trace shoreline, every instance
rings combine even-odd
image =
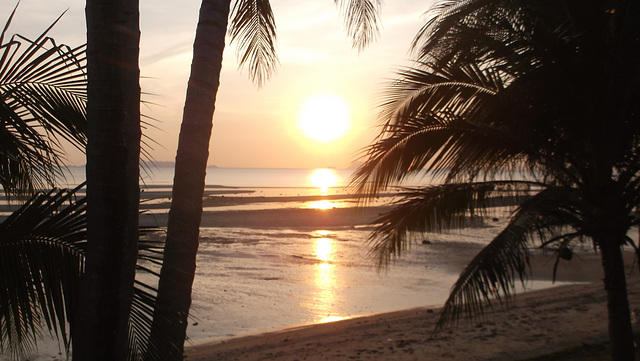
[[[458,360],[514,360],[546,354],[572,347],[608,341],[606,295],[603,285],[599,253],[578,253],[570,263],[560,263],[556,281],[564,284],[517,293],[512,304],[506,309],[496,301],[484,318],[470,322],[464,317],[456,328],[448,329],[434,336],[432,334],[442,306],[417,308],[358,316],[334,322],[295,326],[269,332],[248,334],[221,340],[201,339],[184,348],[188,360],[205,361],[222,360],[281,360],[285,361],[304,360],[393,360],[406,361],[427,359],[431,361]],[[640,314],[640,275],[634,267],[634,252],[628,251],[623,254],[629,271],[628,286],[630,307],[636,318]],[[552,266],[555,260],[552,255],[538,254],[531,259],[532,281],[550,281],[553,276]]]
[[[203,210],[200,227],[219,227],[226,228],[230,227],[249,228],[277,228],[300,229],[341,229],[365,226],[385,211],[389,207],[379,206],[375,207],[356,208],[352,207],[324,209],[302,208],[282,208],[247,210]],[[141,213],[139,223],[143,226],[166,227],[168,219],[168,213]]]
[[[591,282],[586,284],[564,285],[518,294],[510,308],[503,308],[498,305],[481,320],[470,322],[464,320],[455,328],[432,335],[440,308],[419,308],[360,317],[329,323],[300,326],[277,331],[234,338],[219,342],[206,342],[202,340],[184,349],[188,360],[202,361],[225,360],[372,360],[478,360],[514,360],[542,355],[569,348],[604,342],[608,339],[607,326],[606,295],[601,282]],[[640,294],[636,291],[640,283],[639,274],[634,274],[628,281],[630,307],[634,314],[640,313]]]
[[[364,268],[344,266],[346,260],[354,261],[355,250],[367,252],[355,239],[371,229],[366,224],[389,208],[382,206],[371,206],[362,208],[340,207],[325,209],[304,208],[301,203],[329,197],[303,196],[217,196],[216,205],[204,210],[202,218],[202,238],[196,282],[201,281],[200,290],[212,290],[194,298],[194,306],[201,306],[200,319],[190,327],[194,344],[185,348],[189,360],[211,361],[216,360],[407,360],[514,360],[519,355],[532,356],[586,343],[601,342],[607,339],[606,303],[599,255],[586,251],[574,254],[573,261],[560,263],[556,281],[581,284],[555,286],[518,294],[513,308],[505,311],[498,305],[484,321],[464,322],[457,329],[431,337],[440,307],[431,307],[443,303],[424,301],[424,297],[438,292],[435,287],[449,274],[457,274],[484,244],[478,241],[505,221],[505,212],[498,218],[480,220],[464,230],[467,237],[455,242],[449,242],[457,234],[438,235],[438,239],[414,244],[416,253],[429,258],[414,258],[412,272],[395,279],[393,286],[434,267],[434,284],[427,278],[411,278],[421,284],[420,302],[403,306],[396,300],[404,295],[395,288],[390,297],[392,308],[360,308],[355,311],[339,312],[334,294],[357,305],[373,300],[380,301],[383,282],[355,277],[349,282],[349,271]],[[324,297],[332,312],[329,316],[351,317],[337,322],[301,325],[279,329],[277,325],[268,328],[257,322],[257,318],[284,317],[295,320],[295,307],[318,301],[316,297]],[[533,280],[547,286],[552,278],[555,259],[552,255],[537,254],[532,259]],[[636,270],[628,283],[631,310],[640,317],[640,277]],[[335,231],[329,237],[334,247],[330,259],[322,259],[318,251],[321,230]],[[166,212],[141,214],[141,225],[166,226]],[[213,324],[226,337],[199,338]],[[278,307],[259,301],[279,294]],[[625,264],[633,266],[634,252],[625,252]],[[335,200],[351,200],[354,196],[334,195]],[[232,206],[249,204],[250,208],[226,208],[229,201]],[[223,324],[217,316],[221,310],[228,319]],[[280,279],[291,280],[283,286],[277,286]],[[371,290],[359,291],[364,284],[372,286]],[[439,291],[446,292],[453,283],[448,284]],[[336,282],[323,284],[317,282],[332,279]],[[233,323],[246,323],[234,330]],[[266,210],[260,202],[275,207]],[[289,248],[278,249],[280,244],[287,244]],[[294,321],[283,325],[296,325]]]
[[[389,209],[389,205],[372,205],[357,207],[358,195],[342,194],[317,195],[313,194],[303,195],[257,195],[245,189],[228,191],[206,191],[203,199],[203,210],[200,227],[242,228],[261,229],[283,228],[290,229],[330,229],[335,230],[365,226],[381,214]],[[143,192],[145,198],[154,202],[141,203],[140,225],[148,227],[166,227],[168,219],[168,213],[170,205],[170,192],[160,191]],[[328,202],[326,209],[321,207],[316,208],[312,205],[317,202]],[[392,194],[385,194],[384,197],[390,197]],[[246,192],[250,195],[238,195]],[[340,202],[335,204],[330,202]]]

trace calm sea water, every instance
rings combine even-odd
[[[316,169],[280,168],[228,168],[208,167],[205,183],[209,186],[242,187],[266,187],[289,188],[312,187],[311,178]],[[174,169],[170,166],[154,167],[141,171],[141,184],[151,186],[169,186],[173,183]],[[85,168],[81,166],[71,166],[66,180],[60,183],[72,186],[85,180]],[[335,187],[340,188],[348,185],[348,184],[355,169],[331,169],[335,175],[337,180]],[[419,175],[409,179],[406,185],[414,185],[423,183],[429,179],[426,175]]]
[[[415,244],[405,256],[398,260],[386,271],[380,271],[368,254],[367,238],[370,230],[357,228],[352,229],[332,230],[215,228],[201,228],[201,243],[193,292],[192,321],[187,333],[193,341],[220,340],[231,337],[276,330],[293,326],[334,321],[364,315],[418,307],[435,306],[443,304],[462,267],[480,250],[491,229],[472,231],[459,235],[432,235],[430,245]]]
[[[187,331],[189,338],[196,343],[270,331],[306,324],[325,322],[364,315],[417,307],[443,305],[451,287],[464,266],[504,225],[506,217],[501,216],[483,227],[463,229],[459,234],[428,234],[429,244],[415,243],[406,255],[395,262],[388,270],[381,272],[368,254],[368,239],[371,230],[364,226],[342,229],[272,228],[268,229],[203,227],[200,231],[200,246],[193,289],[192,319]],[[296,195],[302,189],[318,191],[310,184],[314,169],[270,169],[208,168],[206,185],[249,189],[262,196],[279,195]],[[169,189],[173,175],[172,167],[160,167],[144,179],[150,192]],[[354,170],[334,170],[337,181],[334,192],[343,191]],[[71,167],[73,184],[84,180],[84,167]],[[56,360],[57,347],[40,353],[36,360]],[[277,206],[292,207],[291,203],[271,202]],[[536,282],[536,288],[549,286],[548,282]],[[418,184],[428,178],[415,177],[413,183]],[[296,202],[293,207],[305,207]]]
[[[193,292],[192,323],[187,331],[191,340],[218,339],[306,324],[331,321],[355,316],[443,303],[449,290],[462,266],[483,243],[487,230],[468,234],[458,239],[462,242],[428,246],[419,245],[385,272],[380,272],[368,254],[367,240],[371,229],[362,226],[337,230],[276,228],[264,229],[240,228],[201,228],[197,270]],[[270,196],[309,194],[320,194],[310,181],[316,169],[271,169],[215,168],[207,168],[207,185],[229,187],[253,191],[255,195]],[[150,191],[168,188],[173,177],[173,167],[160,167],[144,179]],[[352,169],[331,169],[338,182],[327,193],[343,192],[353,173]],[[286,203],[272,202],[269,207],[305,207],[304,203]],[[263,203],[231,209],[267,209]],[[75,179],[82,178],[84,167],[74,167]],[[449,236],[439,236],[438,239],[454,239]],[[458,245],[465,245],[458,251],[452,252]],[[444,257],[449,252],[452,258]]]

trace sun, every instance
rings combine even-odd
[[[350,109],[346,102],[341,98],[337,96],[329,94],[322,94],[313,96],[305,101],[302,105],[299,113],[298,124],[304,135],[309,138],[324,143],[332,141],[337,139],[344,135],[350,128]]]

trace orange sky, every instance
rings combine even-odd
[[[277,73],[260,90],[248,79],[247,72],[238,70],[234,46],[227,46],[216,107],[209,164],[224,167],[264,167],[287,168],[347,167],[355,160],[359,150],[368,145],[377,133],[376,109],[381,92],[398,68],[409,64],[409,44],[425,20],[423,15],[431,2],[409,0],[388,2],[382,8],[383,27],[378,41],[359,54],[352,48],[343,26],[343,20],[332,0],[271,0],[276,19],[278,37],[277,46],[280,62]],[[142,86],[143,98],[156,105],[142,106],[142,113],[159,120],[146,134],[160,144],[153,146],[153,155],[156,161],[170,161],[174,160],[191,57],[191,48],[197,20],[199,1],[141,0],[141,62]],[[85,41],[84,2],[79,0],[22,0],[9,32],[35,37],[63,11],[70,9],[51,34],[59,42],[75,45]],[[305,137],[298,125],[298,114],[305,100],[317,94],[332,94],[345,100],[350,110],[350,129],[340,138],[332,142],[322,143]],[[0,14],[7,16],[15,5],[11,0],[0,3]],[[72,153],[69,163],[76,165],[85,163],[82,154]]]

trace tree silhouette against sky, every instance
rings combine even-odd
[[[462,225],[462,216],[487,215],[499,200],[519,200],[519,205],[511,214],[507,226],[468,264],[456,282],[441,314],[439,328],[456,322],[463,314],[480,315],[491,298],[510,299],[516,280],[528,277],[531,247],[540,247],[556,253],[558,259],[570,259],[573,245],[590,243],[601,253],[605,288],[608,298],[609,328],[613,360],[633,360],[634,348],[621,247],[635,244],[626,234],[638,221],[635,211],[640,199],[640,16],[638,1],[546,1],[468,0],[437,2],[428,14],[432,16],[413,41],[415,66],[401,71],[398,78],[388,89],[382,107],[380,137],[364,151],[365,162],[352,178],[356,189],[372,197],[391,186],[400,185],[405,177],[428,170],[439,183],[406,190],[391,211],[379,217],[371,237],[371,252],[382,267],[404,252],[416,234],[453,229]]]

